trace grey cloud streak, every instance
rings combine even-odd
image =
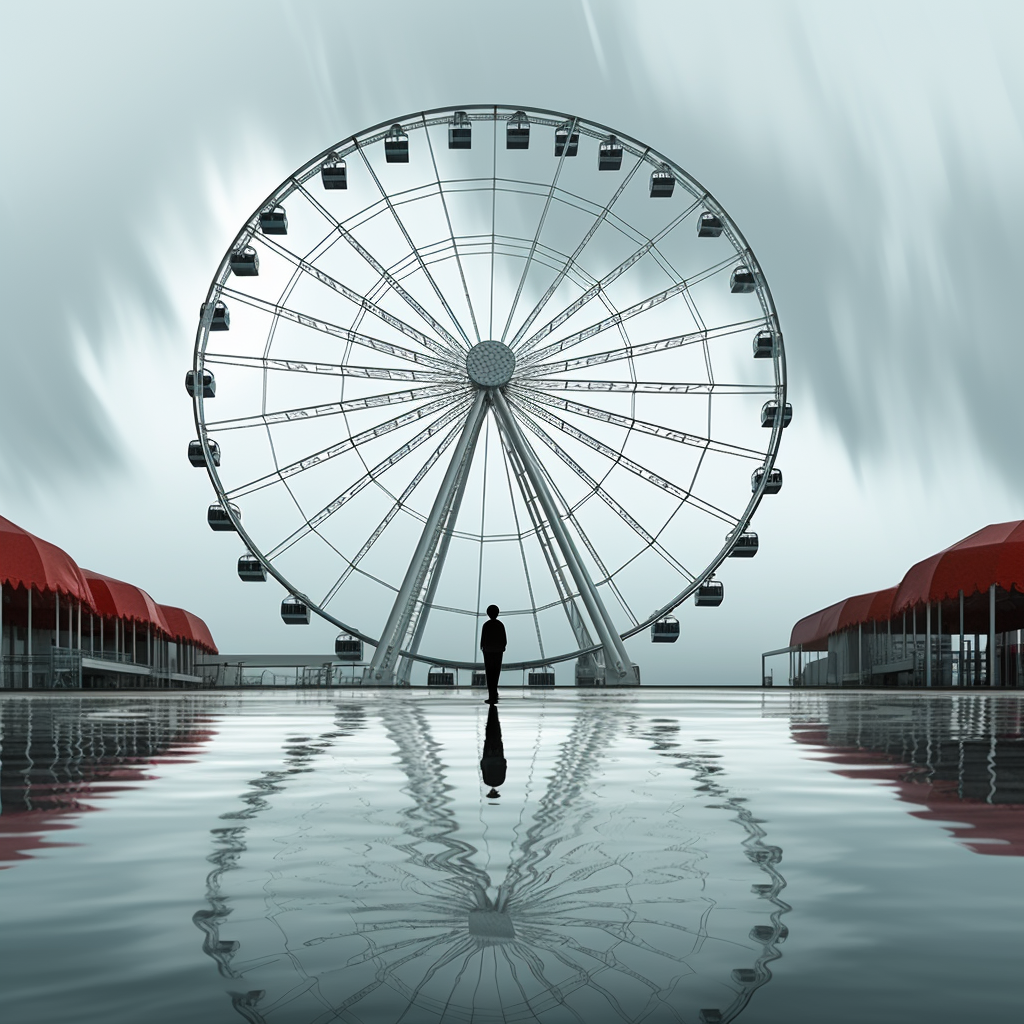
[[[392,114],[443,104],[491,99],[570,109],[643,137],[674,155],[721,198],[738,219],[767,270],[787,329],[795,402],[812,404],[856,465],[887,458],[928,469],[950,453],[987,460],[1008,485],[1024,495],[1018,404],[1024,361],[1016,312],[1024,206],[1020,198],[1022,81],[1006,43],[1024,29],[1019,9],[1011,5],[858,5],[855,13],[820,4],[729,5],[728,10],[678,2],[549,4],[530,0],[515,7],[461,3],[137,5],[133,3],[8,7],[1,87],[5,102],[3,283],[5,316],[2,363],[0,483],[56,491],[67,476],[126,471],[103,397],[85,385],[76,353],[76,331],[99,353],[108,352],[124,307],[144,311],[154,330],[139,346],[178,336],[186,364],[200,288],[186,303],[170,291],[150,250],[166,207],[195,243],[197,280],[205,280],[230,236],[213,225],[204,161],[245,182],[229,199],[243,217],[287,171],[330,141]],[[254,138],[274,155],[274,167],[240,168]],[[898,136],[901,127],[922,141],[917,151]],[[146,385],[181,389],[177,380]]]

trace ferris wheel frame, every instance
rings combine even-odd
[[[395,124],[408,131],[452,124],[453,115],[465,115],[469,123],[484,122],[504,123],[525,110],[530,124],[558,129],[568,124],[573,132],[602,142],[613,136],[624,152],[651,166],[653,172],[668,173],[706,211],[716,215],[738,261],[749,270],[764,322],[771,334],[776,410],[787,414],[775,416],[764,459],[755,472],[750,498],[718,553],[683,589],[637,625],[585,647],[549,656],[506,664],[505,671],[527,671],[615,649],[624,655],[623,641],[647,629],[673,611],[708,582],[737,545],[766,492],[788,417],[786,360],[777,310],[760,264],[736,223],[714,195],[671,158],[634,138],[602,124],[553,110],[498,104],[446,106],[390,118],[330,146],[300,166],[257,206],[230,243],[210,283],[197,330],[192,370],[195,382],[201,381],[216,303],[222,299],[232,274],[231,258],[260,233],[260,215],[278,206],[320,172],[325,162],[345,158],[371,145],[386,141]],[[301,591],[272,562],[243,526],[218,472],[219,458],[214,456],[215,445],[207,432],[203,387],[197,385],[193,394],[194,419],[207,473],[230,524],[270,576],[321,618],[375,648],[387,639],[388,628],[377,638],[346,622]],[[490,406],[506,431],[519,429],[502,396],[502,388],[478,386],[475,408]],[[480,662],[459,660],[402,648],[394,652],[394,665],[403,660],[465,670],[480,669]],[[549,527],[556,532],[563,517],[546,508]],[[570,600],[580,599],[590,608],[582,584]],[[601,634],[600,616],[590,615]],[[412,596],[422,598],[423,590]],[[418,254],[410,239],[410,249]]]

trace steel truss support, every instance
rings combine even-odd
[[[638,681],[636,671],[593,583],[563,523],[533,451],[512,414],[501,390],[492,389],[491,400],[497,416],[510,445],[517,454],[548,520],[553,535],[604,648],[605,681],[615,684],[633,684]]]
[[[398,685],[410,685],[413,657],[417,654],[427,622],[430,610],[442,571],[465,491],[472,457],[472,448],[461,466],[454,499],[441,531],[441,535],[431,567],[425,594],[415,614],[412,639],[408,648],[409,654],[401,659],[397,675]]]
[[[565,611],[576,642],[580,649],[585,649],[593,646],[593,642],[555,553],[536,494],[532,487],[523,462],[511,441],[503,432],[502,437],[507,455],[525,504],[559,597]],[[584,677],[603,681],[604,669],[594,654],[580,656],[577,663],[577,678]]]
[[[424,528],[373,658],[364,673],[364,682],[375,685],[398,685],[397,659],[411,622],[418,598],[422,595],[425,582],[458,492],[464,471],[470,463],[487,407],[487,392],[479,390],[475,399]]]

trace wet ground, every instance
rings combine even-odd
[[[0,908],[3,1017],[21,1024],[211,1022],[588,1022],[812,1022],[1016,1020],[1024,1011],[1020,982],[1024,877],[1024,698],[1015,694],[921,694],[706,690],[509,692],[494,715],[476,693],[423,691],[131,696],[0,696]]]

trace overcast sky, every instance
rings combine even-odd
[[[0,337],[0,514],[65,547],[83,566],[137,582],[161,602],[185,605],[205,618],[224,651],[328,649],[335,630],[323,623],[303,632],[280,624],[277,589],[242,586],[222,540],[204,523],[210,485],[183,455],[194,430],[181,379],[191,360],[197,310],[218,260],[243,219],[282,178],[330,143],[386,118],[435,106],[495,102],[560,109],[618,127],[670,154],[716,194],[741,226],[769,277],[785,334],[795,418],[780,452],[787,485],[755,517],[762,548],[756,560],[724,575],[730,597],[716,612],[686,611],[683,641],[668,650],[634,645],[651,681],[755,682],[762,650],[785,645],[793,620],[850,594],[895,584],[910,564],[986,524],[1024,516],[1020,238],[1024,237],[1024,70],[1018,57],[1024,10],[1016,3],[706,3],[521,0],[517,3],[437,2],[12,3],[6,0],[0,61],[3,327]]]

